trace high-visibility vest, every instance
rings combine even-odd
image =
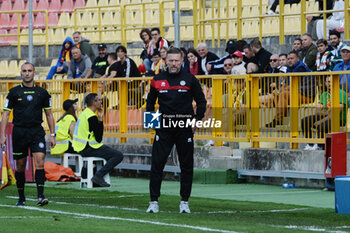
[[[70,114],[67,114],[64,118],[59,121],[55,126],[56,140],[56,144],[54,148],[51,148],[51,154],[62,154],[66,151],[67,151],[69,146],[69,142],[72,139],[69,133],[71,123],[76,121],[74,117]]]
[[[94,134],[94,132],[90,132],[88,119],[91,117],[96,116],[96,115],[90,108],[86,108],[80,115],[75,127],[72,144],[75,151],[79,153],[80,152],[86,147],[87,143],[88,143],[90,147],[96,149],[100,148],[103,144],[96,141]]]

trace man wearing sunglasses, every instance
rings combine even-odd
[[[160,29],[158,28],[152,28],[151,31],[151,35],[152,39],[151,40],[151,44],[148,49],[148,53],[151,57],[153,54],[155,50],[160,51],[161,48],[164,47],[168,48],[169,47],[169,43],[165,38],[161,37],[160,33]]]
[[[24,194],[25,178],[25,171],[29,147],[35,163],[35,178],[37,189],[38,200],[37,205],[42,206],[48,204],[48,200],[44,195],[44,187],[45,177],[44,164],[46,152],[45,143],[45,132],[41,125],[43,121],[42,116],[43,108],[45,113],[50,131],[50,145],[52,149],[55,145],[55,125],[53,115],[51,111],[51,95],[44,89],[38,86],[34,82],[35,68],[33,64],[26,62],[21,67],[21,74],[23,82],[10,90],[4,104],[1,125],[1,146],[4,150],[7,141],[5,133],[10,113],[13,109],[13,122],[14,126],[12,135],[13,143],[13,156],[16,161],[16,170],[15,175],[19,198],[16,206],[24,206],[26,199]]]

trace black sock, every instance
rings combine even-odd
[[[35,174],[35,178],[37,187],[38,198],[43,197],[44,189],[45,177],[45,173],[44,169],[39,169],[41,170],[36,170]]]
[[[20,201],[21,200],[25,200],[24,192],[25,178],[25,174],[24,172],[20,172],[16,171],[15,173],[16,183],[18,191]]]

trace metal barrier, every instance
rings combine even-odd
[[[17,17],[17,33],[5,34],[0,34],[0,37],[17,37],[17,49],[18,53],[17,57],[21,59],[21,44],[23,44],[23,42],[21,42],[21,37],[27,37],[30,35],[27,33],[22,33],[21,30],[24,25],[21,25],[21,19],[23,14],[29,14],[29,13],[28,9],[24,11],[0,11],[0,14],[7,14],[12,15],[12,17],[18,16]],[[44,40],[45,41],[41,41],[43,38],[39,38],[40,43],[44,43],[45,47],[45,57],[47,58],[49,54],[48,43],[48,11],[46,10],[33,10],[33,15],[36,13],[43,12],[45,15],[45,29],[43,33],[37,33],[33,31],[34,44],[36,44],[34,40],[36,36],[44,36]],[[34,23],[34,19],[33,24],[35,27]]]
[[[350,76],[350,71],[346,72],[325,72],[273,74],[261,74],[232,76],[221,75],[211,76],[197,76],[200,82],[207,101],[207,109],[204,120],[210,119],[221,120],[221,128],[203,128],[196,130],[195,139],[216,141],[216,145],[222,145],[222,142],[251,142],[253,147],[259,147],[259,142],[284,142],[291,143],[291,148],[298,148],[298,143],[323,143],[325,132],[350,132],[349,127],[348,101],[350,90],[348,80]],[[75,79],[37,80],[37,84],[47,89],[52,94],[52,111],[56,120],[63,114],[62,104],[65,99],[79,98],[77,116],[84,108],[84,98],[90,92],[98,93],[103,101],[105,113],[104,120],[105,136],[119,137],[121,142],[126,142],[128,138],[143,138],[151,142],[154,136],[153,131],[143,129],[143,113],[151,78],[123,78],[121,79]],[[1,89],[0,104],[3,105],[8,90],[21,81],[0,81]],[[276,119],[281,124],[271,124]],[[313,119],[312,116],[318,114],[319,118]],[[45,121],[45,128],[48,132],[47,125]],[[327,108],[319,108],[323,105]]]

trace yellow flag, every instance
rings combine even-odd
[[[2,167],[2,176],[1,189],[2,191],[5,187],[16,184],[16,180],[12,169],[10,165],[9,161],[6,154],[4,150],[3,149]]]

